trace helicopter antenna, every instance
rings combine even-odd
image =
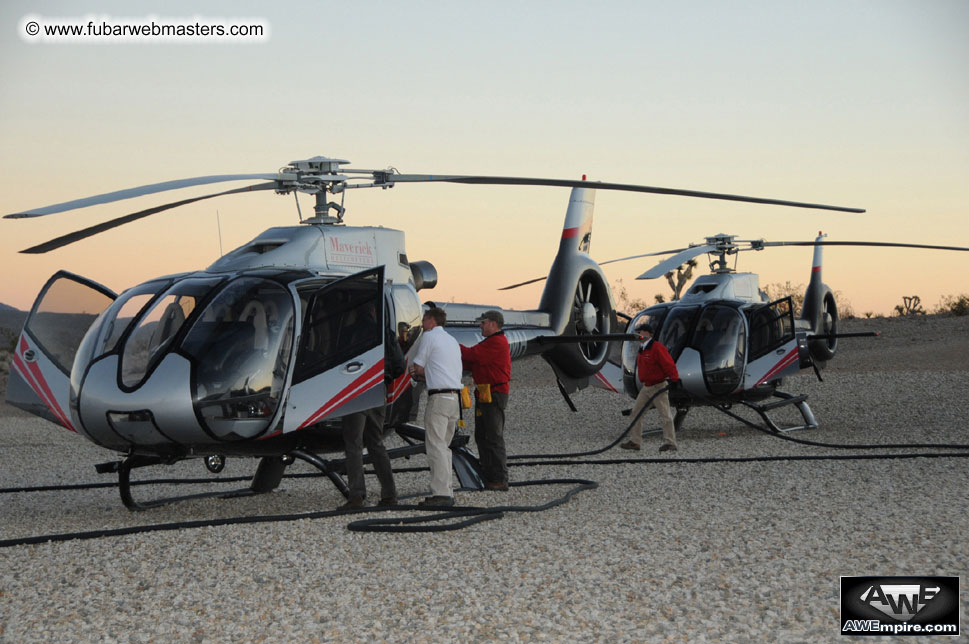
[[[218,208],[216,212],[217,218],[217,224],[219,244],[220,257],[224,255],[223,248],[221,230],[220,214]]]

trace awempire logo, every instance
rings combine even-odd
[[[841,635],[943,635],[956,636],[960,634],[959,619],[960,594],[958,577],[863,577],[841,576]]]

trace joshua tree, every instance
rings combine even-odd
[[[897,305],[895,308],[895,312],[900,316],[923,314],[925,314],[925,311],[921,305],[920,297],[916,295],[914,296],[903,296],[903,305]]]
[[[672,300],[679,300],[681,295],[682,290],[692,276],[694,268],[698,265],[697,260],[692,259],[687,262],[676,269],[675,276],[673,271],[668,272],[665,276],[673,292]]]

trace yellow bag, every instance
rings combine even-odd
[[[472,406],[471,398],[468,386],[464,386],[460,393],[460,401],[462,410],[466,409],[470,409]]]
[[[479,402],[484,403],[492,403],[491,384],[476,384],[478,397],[477,398]]]

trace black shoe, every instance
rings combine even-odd
[[[389,507],[398,505],[398,500],[396,496],[392,497],[384,497],[380,499],[377,505],[381,507]]]
[[[359,499],[351,498],[341,505],[336,508],[338,510],[354,510],[361,509],[366,507],[366,503],[364,499]]]
[[[660,452],[671,451],[677,451],[677,445],[669,443],[665,443],[660,446],[659,450]]]
[[[450,496],[435,496],[437,495],[427,497],[417,504],[420,506],[425,507],[450,507],[454,505],[454,499]]]
[[[640,445],[635,443],[632,441],[626,441],[620,445],[620,448],[630,450],[638,451],[642,448]]]
[[[509,491],[509,486],[507,482],[502,482],[486,481],[484,484],[484,489],[492,491]]]

